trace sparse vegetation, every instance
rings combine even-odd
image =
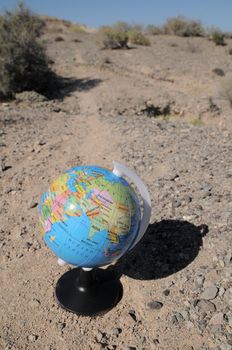
[[[167,34],[180,36],[184,37],[197,36],[197,37],[204,36],[204,29],[200,21],[193,20],[189,20],[181,16],[176,16],[178,17],[173,17],[168,19],[163,28],[164,33]]]
[[[148,46],[150,43],[149,39],[143,34],[141,30],[142,26],[140,25],[134,25],[130,26],[127,22],[118,22],[111,26],[105,26],[101,27],[98,33],[98,41],[102,48],[109,49],[119,49],[128,48],[128,41],[132,44]]]
[[[130,30],[128,33],[128,39],[130,43],[138,45],[146,46],[150,46],[150,41],[142,32],[134,30]]]
[[[43,46],[37,40],[42,31],[43,25],[43,21],[33,14],[21,3],[20,3],[14,12],[5,12],[0,21],[0,94],[6,97],[11,97],[17,92],[28,90],[34,90],[38,92],[45,91],[48,87],[52,73],[49,67],[48,59],[45,53]]]
[[[98,42],[101,46],[102,48],[107,49],[120,49],[127,48],[128,40],[128,32],[123,30],[117,30],[109,26],[103,26],[105,27],[101,27],[98,33]]]
[[[217,30],[216,28],[211,30],[210,37],[215,44],[218,45],[224,46],[225,44],[225,33],[224,33],[218,29]]]

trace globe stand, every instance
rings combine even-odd
[[[59,305],[67,310],[80,315],[87,316],[94,316],[106,313],[108,311],[114,307],[118,303],[122,296],[122,286],[119,280],[115,275],[114,272],[108,269],[103,269],[97,268],[90,270],[78,268],[74,268],[61,276],[56,285],[55,294]]]

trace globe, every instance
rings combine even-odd
[[[52,182],[47,192],[43,195],[38,209],[39,217],[39,225],[45,242],[50,249],[61,259],[70,264],[80,267],[89,268],[98,267],[110,264],[121,257],[133,244],[136,240],[139,230],[141,214],[139,200],[134,190],[131,186],[125,179],[102,167],[94,166],[78,166],[70,169],[64,173],[56,180]]]

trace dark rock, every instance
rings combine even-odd
[[[135,310],[131,310],[130,309],[129,314],[136,323],[137,321],[136,311]]]
[[[170,292],[170,290],[169,289],[165,289],[163,292],[163,293],[165,296],[169,296]]]

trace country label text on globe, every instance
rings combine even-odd
[[[92,166],[79,166],[68,170],[52,183],[49,189],[43,196],[39,208],[39,217],[40,227],[46,243],[58,257],[71,264],[82,267],[88,267],[101,266],[109,264],[124,254],[133,243],[138,233],[140,216],[140,207],[137,195],[129,184],[122,178],[115,175],[110,171],[104,168]]]

